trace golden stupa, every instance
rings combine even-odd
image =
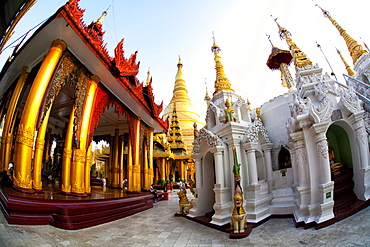
[[[175,84],[173,92],[173,96],[170,102],[164,111],[163,118],[166,119],[171,119],[173,112],[173,108],[176,104],[176,110],[180,126],[182,131],[183,137],[187,147],[187,153],[191,155],[192,149],[192,143],[194,140],[194,128],[193,126],[195,122],[200,128],[205,124],[200,121],[200,117],[191,101],[190,100],[186,86],[186,82],[183,78],[183,73],[182,69],[183,65],[180,58],[177,65],[178,69],[175,79]]]

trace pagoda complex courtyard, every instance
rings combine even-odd
[[[370,244],[366,238],[370,199],[370,51],[347,32],[328,11],[317,5],[317,10],[344,41],[349,51],[337,51],[347,72],[343,76],[347,85],[339,83],[334,74],[324,70],[309,53],[299,48],[300,40],[294,40],[289,30],[276,18],[270,21],[277,29],[277,36],[286,41],[286,48],[277,48],[270,39],[271,53],[265,65],[275,73],[281,73],[281,84],[287,91],[256,108],[234,88],[235,83],[227,77],[228,65],[223,63],[221,49],[215,37],[210,45],[214,61],[215,77],[210,96],[206,87],[204,91],[205,120],[202,119],[190,99],[183,68],[187,64],[179,57],[176,73],[173,66],[174,83],[171,102],[159,103],[153,93],[156,84],[148,69],[146,80],[140,81],[138,77],[140,67],[137,50],[128,56],[124,49],[124,39],[118,42],[112,55],[108,52],[104,38],[104,21],[108,10],[89,24],[84,23],[84,11],[79,4],[79,0],[69,0],[38,28],[21,46],[16,48],[0,72],[0,109],[2,125],[2,134],[0,150],[0,165],[2,176],[0,191],[1,223],[7,235],[11,233],[14,225],[47,225],[68,230],[90,229],[113,226],[120,227],[126,223],[141,233],[143,227],[153,232],[152,224],[161,229],[163,239],[156,241],[157,245],[193,244],[187,235],[180,244],[181,235],[198,222],[234,239],[251,237],[250,244],[260,242],[252,237],[254,230],[263,236],[264,225],[276,224],[275,218],[284,218],[283,225],[299,235],[297,228],[339,233],[331,227],[338,224],[339,229],[357,227],[346,244]],[[2,47],[21,16],[33,5],[35,1],[19,1],[22,7],[4,4],[4,8],[15,11],[15,16],[3,34]],[[293,245],[320,244],[320,236],[313,242],[302,235],[302,239],[289,243]],[[218,244],[208,239],[204,244],[198,235],[195,245]],[[202,234],[216,234],[213,230],[196,226]],[[321,242],[330,245],[342,238],[333,237]],[[155,244],[138,235],[140,244]],[[348,53],[352,60],[350,65],[341,54]],[[122,241],[133,241],[132,236],[122,235]],[[73,238],[58,242],[79,244]],[[15,244],[8,238],[3,243],[9,245]],[[18,241],[21,245],[33,244],[26,241]],[[221,244],[231,244],[222,237]],[[150,237],[161,238],[155,232]],[[39,237],[37,241],[50,243]],[[290,66],[296,72],[291,75]]]

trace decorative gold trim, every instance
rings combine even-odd
[[[20,124],[19,127],[16,139],[16,142],[27,146],[31,148],[33,148],[34,140],[34,132],[30,127],[26,129],[25,130],[25,126],[22,124]]]

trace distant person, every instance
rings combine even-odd
[[[158,202],[158,194],[155,188],[154,189],[154,185],[153,183],[150,187],[150,191],[154,196],[155,198],[155,202]]]
[[[127,179],[124,179],[123,182],[123,190],[126,191],[127,191],[128,184]]]
[[[107,183],[106,179],[107,178],[103,177],[102,182],[103,187],[105,188]]]

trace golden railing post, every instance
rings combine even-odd
[[[6,114],[2,135],[1,146],[0,150],[1,158],[2,170],[7,170],[10,162],[11,154],[11,147],[13,138],[14,122],[14,116],[18,100],[23,89],[26,80],[29,74],[28,69],[28,67],[23,67],[22,71],[12,95]]]
[[[75,114],[75,109],[76,111],[75,105],[73,105],[72,110],[70,114],[69,121],[67,128],[65,140],[63,153],[62,170],[62,182],[61,193],[64,195],[69,195],[71,192],[71,169],[72,155],[73,149],[72,151],[73,133]]]
[[[45,57],[33,83],[27,98],[18,129],[16,140],[15,148],[14,171],[15,175],[13,188],[26,193],[35,193],[32,189],[31,170],[31,163],[34,141],[35,129],[42,101],[45,93],[55,69],[63,53],[67,46],[65,42],[61,40],[54,40],[52,43],[48,53]]]
[[[82,115],[80,127],[80,134],[79,138],[80,144],[79,148],[75,148],[73,153],[73,157],[71,173],[72,194],[76,196],[86,196],[85,192],[86,192],[85,186],[91,186],[89,185],[85,185],[85,167],[87,150],[88,146],[87,141],[90,123],[90,118],[92,111],[97,85],[100,80],[98,76],[95,75],[90,78],[89,87],[85,97],[85,102],[84,102]]]

